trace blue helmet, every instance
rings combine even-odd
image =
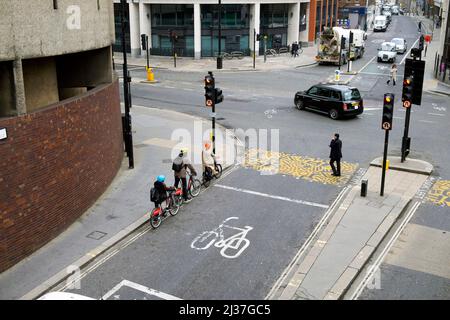
[[[162,182],[162,184],[165,180],[165,176],[164,175],[160,175],[157,177],[157,181],[160,182]]]

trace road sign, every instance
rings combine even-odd
[[[382,125],[383,129],[388,130],[392,127],[391,126],[389,122],[384,122]]]
[[[411,102],[406,100],[406,101],[403,102],[403,107],[408,108],[412,107],[411,106]]]

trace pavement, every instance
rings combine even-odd
[[[425,91],[434,94],[440,94],[450,96],[450,85],[436,79],[434,75],[434,70],[436,55],[440,45],[440,39],[441,29],[435,29],[433,26],[433,21],[421,15],[415,17],[416,21],[421,21],[424,30],[424,34],[432,35],[432,40],[428,46],[426,50],[426,54],[424,58],[426,62],[425,67],[424,79],[423,86],[423,91]]]
[[[34,299],[50,289],[56,284],[64,280],[90,262],[148,221],[148,213],[153,207],[149,200],[149,191],[157,175],[166,174],[168,184],[173,184],[174,180],[171,168],[172,159],[182,146],[188,146],[191,153],[191,162],[201,176],[201,157],[202,133],[207,138],[211,127],[210,121],[176,112],[154,108],[148,108],[133,106],[131,110],[132,118],[135,166],[133,170],[128,169],[128,158],[124,157],[121,169],[111,185],[89,210],[64,232],[40,249],[0,275],[0,300],[17,299]],[[216,151],[219,161],[225,169],[233,165],[237,153],[235,137],[222,126],[216,125],[217,142]],[[190,144],[193,140],[195,147]]]
[[[380,196],[380,185],[382,169],[378,167],[379,159],[375,159],[361,180],[368,179],[368,189],[366,197],[361,195],[361,186],[357,185],[346,187],[321,220],[304,248],[297,255],[279,279],[268,295],[267,299],[294,300],[303,300],[318,299],[333,300],[342,299],[348,289],[396,221],[404,214],[411,200],[425,182],[434,168],[427,162],[407,159],[403,166],[397,157],[389,157],[390,162],[395,164],[395,169],[389,169],[386,173],[384,196]]]
[[[315,57],[317,53],[317,45],[303,47],[303,52],[296,58],[291,57],[290,53],[284,53],[274,56],[267,56],[264,63],[264,56],[257,56],[255,60],[255,68],[253,68],[253,61],[252,57],[246,56],[241,59],[234,58],[230,60],[223,59],[223,69],[217,70],[216,58],[208,58],[196,59],[188,57],[177,57],[175,66],[173,57],[161,56],[150,56],[149,60],[151,68],[160,69],[166,69],[179,72],[206,72],[210,71],[219,72],[248,71],[267,71],[285,69],[299,68],[316,64]],[[141,57],[135,57],[127,56],[127,61],[129,65],[143,67],[147,65],[147,60],[145,54]],[[123,57],[120,53],[116,52],[114,56],[114,63],[123,64]]]

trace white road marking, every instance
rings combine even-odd
[[[394,116],[394,117],[392,118],[397,119],[403,120],[405,118],[401,117]]]
[[[364,111],[382,110],[381,109],[383,108],[379,107],[366,107],[365,106]]]
[[[419,120],[419,122],[430,123],[436,123],[433,121],[423,120]]]
[[[279,200],[296,203],[311,206],[318,207],[327,209],[330,207],[328,206],[323,204],[312,202],[300,200],[292,199],[285,197],[277,196],[258,192],[249,190],[232,187],[218,184],[216,184],[213,186],[229,190],[246,193],[259,196],[270,198],[274,199]]]
[[[265,300],[271,299],[282,283],[291,272],[291,271],[298,263],[302,256],[306,253],[306,249],[310,246],[313,240],[317,235],[320,230],[333,212],[336,206],[350,187],[346,185],[338,195],[327,211],[321,219],[310,235],[292,260],[275,283],[265,298]]]
[[[441,116],[445,116],[445,114],[431,113],[427,113],[430,115]]]
[[[419,37],[409,49],[402,60],[399,65],[403,64],[405,60],[410,54],[411,49],[414,47],[419,40]]]
[[[358,72],[359,73],[369,65],[376,57],[375,55],[374,57],[367,62]]]
[[[420,206],[420,202],[416,202],[412,207],[408,213],[405,219],[398,228],[391,239],[383,250],[380,255],[376,260],[374,264],[368,269],[367,274],[365,278],[359,285],[356,290],[350,298],[352,300],[358,299],[362,292],[378,269],[387,254],[403,230],[409,222],[417,209]]]
[[[133,282],[127,280],[123,280],[102,297],[102,300],[106,300],[119,290],[121,287],[126,286],[145,293],[151,295],[156,296],[162,299],[167,300],[184,300],[182,299],[172,295],[155,290]]]

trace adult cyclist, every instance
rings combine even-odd
[[[180,181],[182,182],[183,197],[185,202],[189,202],[191,199],[188,194],[187,185],[187,178],[186,180],[187,173],[187,169],[189,169],[191,174],[196,177],[197,173],[194,168],[186,157],[188,152],[187,148],[183,148],[173,162],[172,168],[174,172],[175,180],[175,186],[177,189]]]

